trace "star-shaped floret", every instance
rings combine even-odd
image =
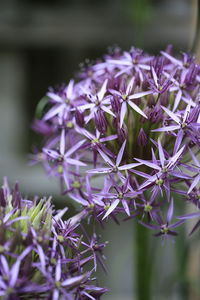
[[[100,89],[97,93],[93,94],[88,90],[90,89],[83,89],[83,91],[89,101],[90,102],[79,106],[78,105],[78,109],[81,111],[90,110],[90,112],[86,119],[86,123],[87,123],[93,118],[95,114],[98,110],[102,110],[112,116],[115,117],[115,115],[111,110],[109,107],[110,105],[110,97],[105,97],[105,95],[107,91],[107,86],[108,80],[106,79],[103,83]]]
[[[154,153],[152,148],[152,150],[153,156],[152,161],[143,160],[141,159],[135,158],[137,161],[154,170],[155,170],[155,174],[154,175],[150,175],[142,172],[133,170],[133,172],[147,179],[139,188],[139,190],[147,188],[153,184],[154,182],[160,188],[163,184],[166,191],[167,196],[168,200],[170,195],[169,192],[169,176],[174,176],[180,178],[188,179],[191,177],[187,175],[180,171],[175,171],[175,169],[182,154],[185,148],[185,146],[184,146],[176,153],[172,156],[167,159],[166,160],[164,150],[161,144],[160,139],[158,139],[159,160],[157,160],[156,161]]]
[[[70,81],[66,88],[62,91],[61,95],[58,94],[60,93],[52,92],[48,92],[47,95],[53,103],[54,104],[52,108],[44,115],[43,120],[46,121],[58,115],[60,119],[63,119],[64,114],[66,119],[68,115],[73,106],[73,100],[75,99],[76,95],[76,94],[74,91],[74,80],[70,80]]]
[[[127,164],[120,166],[124,152],[126,144],[126,141],[123,143],[116,158],[116,160],[114,163],[100,148],[98,151],[101,156],[106,163],[109,167],[105,168],[98,168],[89,170],[86,172],[93,174],[108,174],[115,173],[121,176],[120,171],[128,170],[136,167],[142,164],[140,163],[135,163]]]
[[[166,217],[166,220],[163,220],[156,212],[153,216],[154,220],[157,224],[147,224],[141,221],[139,223],[146,227],[146,228],[154,230],[158,230],[159,232],[154,235],[156,236],[161,236],[165,238],[171,236],[176,236],[177,234],[177,232],[173,230],[175,228],[181,225],[185,221],[181,220],[172,224],[170,224],[173,216],[174,208],[174,203],[173,198],[171,198]]]
[[[144,97],[144,96],[152,94],[152,92],[150,91],[141,92],[133,94],[132,93],[133,84],[135,79],[133,77],[128,84],[127,87],[123,86],[120,91],[110,89],[110,92],[114,95],[118,96],[120,98],[121,102],[120,121],[120,127],[122,127],[126,113],[127,113],[127,105],[128,105],[134,110],[145,118],[147,118],[146,114],[140,109],[138,105],[137,105],[132,101],[130,100],[137,99]]]

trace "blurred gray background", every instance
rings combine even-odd
[[[0,178],[7,175],[11,182],[18,180],[22,189],[25,194],[54,195],[58,206],[69,205],[73,212],[72,204],[63,197],[57,197],[59,190],[57,183],[51,179],[47,179],[41,167],[37,166],[31,168],[27,166],[27,154],[31,152],[32,146],[37,140],[30,129],[30,124],[34,117],[34,111],[38,102],[46,92],[47,88],[58,83],[67,82],[76,72],[79,68],[79,64],[86,59],[95,59],[107,52],[108,46],[118,45],[127,51],[131,46],[140,47],[151,53],[158,53],[168,44],[173,44],[176,50],[188,51],[192,47],[195,34],[195,27],[197,12],[196,1],[182,0],[61,0],[0,0]],[[109,223],[102,235],[102,239],[110,241],[106,251],[109,274],[105,275],[100,271],[100,284],[104,284],[112,290],[104,299],[127,300],[132,299],[132,294],[134,290],[133,279],[134,262],[132,257],[134,253],[132,222],[122,222],[121,226]],[[173,242],[158,253],[159,267],[166,271],[160,272],[154,289],[155,299],[181,299],[176,290],[176,284],[172,279],[177,270],[173,266],[174,259]],[[163,282],[167,283],[166,294],[161,294]],[[170,261],[165,262],[170,256]],[[174,283],[170,286],[171,279]]]

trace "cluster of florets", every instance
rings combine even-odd
[[[66,85],[49,89],[43,111],[42,119],[34,121],[33,128],[44,137],[41,149],[34,154],[32,162],[41,162],[49,176],[54,176],[60,179],[63,194],[67,194],[81,205],[84,210],[92,214],[101,221],[109,216],[116,220],[117,213],[125,212],[128,218],[136,217],[145,226],[156,231],[156,235],[168,236],[178,234],[173,229],[183,223],[185,219],[196,215],[183,216],[178,220],[174,214],[174,204],[173,197],[176,201],[176,194],[182,194],[184,200],[193,204],[199,209],[200,189],[199,191],[200,165],[198,158],[200,143],[200,105],[199,101],[200,67],[194,58],[183,52],[178,59],[172,56],[172,47],[168,47],[157,56],[150,56],[137,49],[133,48],[128,52],[122,52],[118,47],[100,61],[86,66],[82,69],[76,82],[72,80]]]
[[[96,269],[96,264],[97,258],[101,253],[104,244],[98,244],[97,239],[95,235],[90,239],[81,235],[78,229],[80,221],[83,216],[83,212],[67,220],[61,220],[66,209],[54,213],[50,200],[43,199],[39,201],[36,198],[32,201],[22,198],[17,184],[11,191],[5,178],[3,186],[0,190],[0,298],[9,300],[20,299],[51,299],[55,300],[60,299],[99,299],[102,294],[106,292],[106,289],[98,287],[93,284],[94,279],[92,274]]]

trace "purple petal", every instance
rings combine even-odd
[[[121,93],[119,91],[111,89],[109,89],[109,91],[110,93],[118,96],[121,97]]]
[[[95,107],[95,104],[93,103],[89,103],[87,104],[86,104],[78,106],[78,109],[83,110],[89,109]]]
[[[177,153],[170,158],[168,163],[166,167],[169,168],[171,168],[177,161],[180,157],[185,147],[185,144]]]
[[[70,158],[67,158],[66,157],[65,162],[72,165],[81,166],[85,166],[87,165],[79,160]]]
[[[70,80],[70,81],[66,89],[64,90],[66,90],[67,98],[71,98],[73,94],[74,80]]]
[[[140,224],[149,229],[157,230],[159,227],[155,225],[151,224],[147,224],[141,221],[139,221]]]
[[[156,86],[157,88],[158,86],[158,78],[155,71],[154,67],[152,67],[151,70],[153,77],[154,82]]]
[[[113,162],[112,162],[108,156],[99,148],[97,149],[99,153],[107,164],[111,166],[114,166]]]
[[[167,58],[173,63],[182,67],[183,65],[181,61],[175,58],[167,53],[163,51],[161,51],[161,54]]]
[[[113,140],[117,138],[118,137],[115,133],[115,135],[111,135],[100,139],[100,142],[104,142]]]
[[[107,107],[104,105],[103,106],[102,104],[101,109],[114,117],[116,117],[114,113]]]
[[[61,277],[61,263],[59,258],[57,261],[55,273],[55,279],[56,281],[60,281]]]
[[[103,207],[105,204],[101,199],[103,198],[96,195],[93,195],[93,199],[92,199],[94,203],[98,205]]]
[[[43,250],[41,246],[39,244],[37,247],[37,250],[40,260],[42,271],[45,272],[45,255]]]
[[[134,103],[130,101],[128,101],[128,104],[137,112],[141,115],[146,118],[148,118],[144,112]]]
[[[8,275],[9,271],[9,266],[7,261],[5,257],[6,256],[1,255],[0,257],[1,263],[3,267],[3,272],[6,274],[4,275]]]
[[[114,209],[116,208],[120,201],[121,200],[117,199],[113,201],[106,213],[102,219],[103,220],[104,219],[113,212]]]
[[[68,287],[73,286],[77,284],[79,284],[89,276],[89,274],[87,273],[79,276],[78,276],[70,278],[67,279],[62,282],[62,286],[64,287]]]
[[[7,226],[9,226],[14,223],[19,221],[20,220],[29,219],[29,216],[20,216],[22,217],[17,217],[17,218],[10,220],[12,221],[7,222]]]
[[[192,158],[196,165],[196,166],[200,167],[200,164],[198,160],[191,149],[189,147],[189,151]]]
[[[62,209],[57,211],[56,215],[53,217],[54,220],[59,221],[63,216],[66,212],[67,210],[68,212],[68,208],[66,207]]]
[[[171,118],[172,119],[178,124],[180,124],[180,118],[174,113],[167,108],[163,106],[161,106],[162,108]]]
[[[180,129],[180,125],[171,125],[173,126],[169,126],[158,128],[150,131],[155,132],[164,132],[173,131],[179,129]]]
[[[152,91],[144,91],[146,92],[141,92],[134,94],[130,96],[129,95],[129,99],[137,99],[147,95],[152,94]]]
[[[162,167],[164,167],[165,159],[164,152],[159,138],[158,141],[158,146],[159,156]]]
[[[167,227],[170,228],[175,228],[179,226],[184,223],[184,220],[180,220],[180,221],[173,223],[175,224],[171,224]]]
[[[120,171],[125,170],[131,169],[141,165],[141,163],[130,163],[132,164],[128,164],[118,167],[118,168]]]
[[[9,283],[10,287],[14,287],[16,283],[18,277],[20,265],[21,261],[19,260],[17,260],[13,265],[10,271],[11,277],[10,276],[10,281]]]
[[[29,254],[32,249],[32,248],[33,247],[29,246],[19,255],[18,259],[21,260],[23,260],[25,256]]]
[[[175,111],[179,104],[182,96],[182,90],[179,89],[174,101],[173,113]]]
[[[61,103],[63,102],[62,98],[58,95],[54,93],[50,92],[49,93],[48,91],[47,96],[56,102]]]
[[[64,181],[66,185],[67,189],[71,189],[70,188],[69,176],[65,168],[63,170],[63,175]]]
[[[169,206],[166,219],[168,224],[169,222],[170,224],[173,215],[174,207],[174,203],[173,198],[172,198]]]
[[[85,291],[84,291],[81,293],[87,297],[87,298],[92,300],[96,300],[97,299],[93,297]],[[95,270],[96,272],[96,269]],[[84,296],[84,298],[85,298],[85,297]]]
[[[83,205],[84,206],[88,206],[88,201],[87,201],[78,195],[69,193],[69,197],[71,198],[77,202]]]
[[[94,135],[85,129],[83,128],[79,128],[78,131],[79,133],[85,136],[89,139],[92,140],[96,138],[95,135]]]
[[[3,282],[1,278],[0,279],[0,287],[1,289],[5,289],[5,291],[7,287],[5,283],[4,284],[4,280]],[[0,291],[0,296],[5,296],[5,292],[4,291]],[[6,273],[6,275],[7,275],[7,274]],[[2,299],[3,299],[3,298],[2,297]]]
[[[184,132],[182,129],[178,131],[174,147],[173,154],[174,155],[178,150],[182,142],[183,136],[184,136]]]
[[[79,142],[67,151],[64,156],[66,159],[68,157],[75,152],[84,144],[86,140],[85,139],[80,141]]]
[[[130,216],[130,211],[126,200],[123,199],[122,202],[122,206],[123,204],[124,209],[128,216]]]
[[[106,92],[107,82],[108,84],[108,79],[106,79],[103,84],[100,90],[97,95],[100,102],[102,100]]]
[[[127,106],[126,102],[123,102],[121,107],[120,116],[120,129],[122,127],[124,120],[127,109]]]
[[[50,149],[45,148],[41,149],[43,150],[43,152],[53,159],[58,159],[60,155],[55,151]]]
[[[132,170],[132,172],[142,177],[149,179],[151,176],[150,175],[140,171],[136,170]]]
[[[16,213],[16,208],[13,209],[5,215],[3,219],[3,223],[6,223],[13,214],[14,216],[15,211]]]
[[[134,76],[130,81],[126,89],[126,95],[129,95],[133,87],[133,84],[135,80]]]
[[[187,193],[188,194],[192,191],[195,186],[199,183],[200,179],[200,174],[198,174],[193,180],[191,185]]]
[[[160,178],[158,177],[163,173],[159,172],[158,173],[152,176],[139,187],[139,191],[140,190],[150,185],[158,179],[156,178]]]
[[[102,174],[111,173],[112,169],[110,168],[97,168],[95,169],[87,170],[87,173],[96,174]]]
[[[143,164],[149,167],[160,171],[161,168],[159,168],[161,167],[149,161],[144,160],[135,158],[134,159]]]
[[[200,217],[200,212],[194,212],[196,213],[192,213],[181,216],[176,217],[181,220],[189,219],[197,217]]]
[[[91,198],[92,194],[91,187],[89,179],[89,177],[87,174],[86,179],[86,191],[89,197]]]
[[[186,121],[186,117],[187,118],[190,112],[191,107],[191,103],[190,100],[185,110],[183,118],[183,123],[187,122]]]
[[[152,149],[154,148],[151,148],[152,156],[152,162],[155,163],[157,162],[154,150]]]
[[[54,106],[44,115],[43,120],[46,121],[54,117],[55,116],[64,109],[64,104],[62,104]]]
[[[116,166],[120,166],[119,165],[122,159],[124,151],[126,144],[126,140],[125,140],[122,145],[117,156],[116,162]]]
[[[129,66],[132,65],[130,61],[122,60],[112,60],[110,59],[106,61],[109,63],[119,65],[125,65]]]
[[[61,155],[64,155],[65,147],[65,130],[63,129],[61,133],[60,142],[60,151]]]
[[[184,172],[178,171],[180,172],[176,171],[170,171],[170,175],[178,178],[189,179],[191,179],[191,176],[188,175],[183,173]]]
[[[59,290],[58,289],[54,289],[53,291],[52,300],[59,300]]]

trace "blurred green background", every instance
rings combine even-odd
[[[35,107],[44,94],[49,86],[68,81],[78,71],[80,63],[84,63],[85,59],[93,60],[101,56],[108,51],[109,46],[117,45],[126,51],[132,46],[139,47],[150,53],[157,54],[168,44],[173,44],[175,51],[190,51],[194,46],[197,17],[197,1],[180,0],[59,0],[8,0],[0,2],[0,172],[1,178],[6,174],[12,183],[17,179],[25,195],[53,195],[57,207],[69,206],[72,214],[76,210],[71,202],[65,197],[59,197],[59,186],[55,180],[47,178],[39,165],[30,169],[27,165],[27,155],[36,141],[36,137],[30,129],[30,124],[33,120]],[[156,250],[152,247],[152,255],[157,258],[153,268],[152,283],[152,295],[155,300],[169,299],[173,300],[186,299],[183,295],[185,287],[184,277],[180,280],[183,264],[189,279],[193,275],[188,298],[192,300],[200,299],[198,292],[198,281],[199,271],[196,267],[199,263],[199,247],[197,234],[193,239],[189,248],[183,233],[178,239],[177,246],[172,242],[162,246],[160,240],[153,240],[152,246],[156,244]],[[109,271],[108,276],[99,271],[99,283],[107,286],[112,291],[103,299],[112,300],[132,300],[135,293],[134,278],[134,255],[135,251],[133,239],[134,233],[132,222],[124,222],[119,226],[109,222],[101,233],[102,239],[110,241],[105,252]]]

